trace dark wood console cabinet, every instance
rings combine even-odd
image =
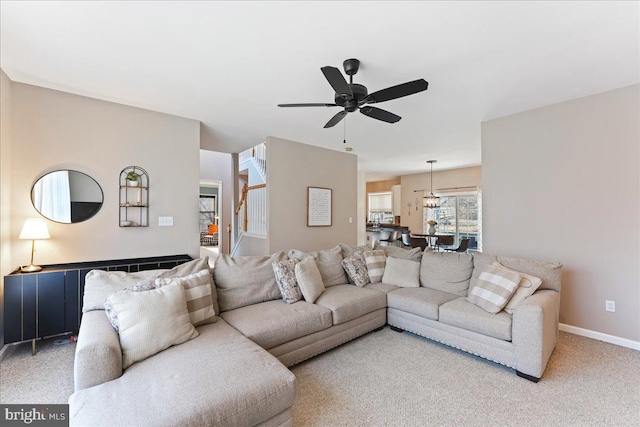
[[[5,344],[32,340],[32,350],[35,354],[35,340],[50,336],[68,333],[77,335],[82,315],[82,305],[86,274],[91,270],[98,269],[108,271],[116,271],[135,272],[154,269],[169,269],[193,259],[187,255],[170,256],[63,264],[43,266],[42,271],[35,273],[13,273],[4,277],[4,336]]]

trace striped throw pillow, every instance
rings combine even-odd
[[[202,270],[196,273],[183,277],[159,278],[155,280],[156,289],[167,285],[177,283],[181,283],[184,288],[187,305],[190,321],[194,326],[199,326],[217,321],[216,313],[213,308],[213,304],[211,292],[210,273],[208,270]]]
[[[381,282],[383,277],[386,263],[386,255],[384,250],[375,250],[371,251],[364,251],[363,253],[367,267],[369,278],[371,283],[377,283]]]
[[[494,314],[500,312],[506,305],[515,292],[518,287],[521,277],[517,272],[507,270],[495,267],[491,265],[486,265],[479,275],[477,283],[470,292],[467,298],[467,301],[480,307],[490,313]]]

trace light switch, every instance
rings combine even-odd
[[[159,226],[173,226],[173,218],[172,216],[169,216],[165,217],[160,217],[158,218],[158,222]]]
[[[353,221],[353,218],[351,217],[349,217],[349,223],[350,225]]]

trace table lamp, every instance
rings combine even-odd
[[[29,265],[21,268],[21,272],[26,273],[38,272],[43,268],[33,264],[34,248],[35,240],[49,239],[50,237],[45,220],[40,218],[28,218],[25,222],[18,239],[32,240],[31,253],[31,260]]]

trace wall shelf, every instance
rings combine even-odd
[[[149,227],[149,177],[147,172],[142,168],[138,166],[128,166],[121,171],[119,179],[119,226],[124,228],[135,227]],[[132,181],[127,179],[128,174],[134,174],[138,176],[137,185],[132,185]]]

